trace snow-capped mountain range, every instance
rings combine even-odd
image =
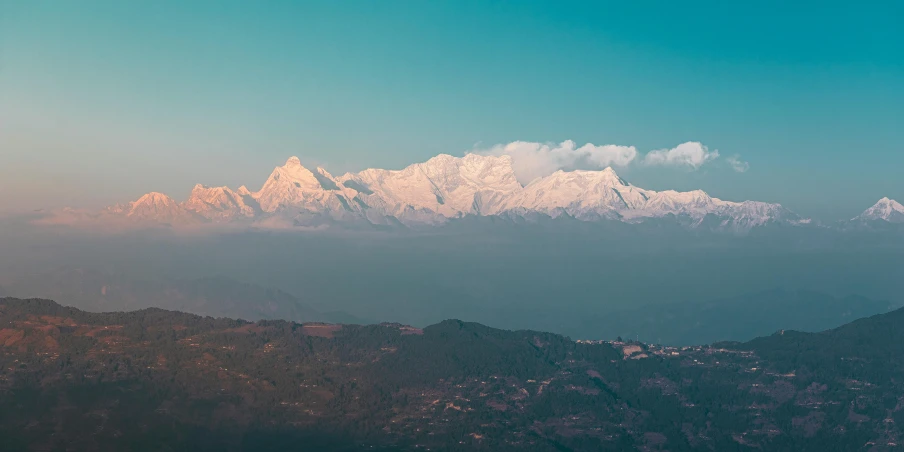
[[[628,183],[609,168],[598,171],[559,171],[523,185],[516,179],[511,157],[470,154],[463,157],[440,155],[400,170],[369,169],[336,177],[320,167],[309,171],[296,156],[289,158],[284,165],[275,168],[260,190],[252,192],[243,186],[239,188],[195,186],[188,200],[180,203],[161,193],[148,193],[132,203],[114,205],[90,216],[95,220],[127,220],[131,224],[193,225],[198,224],[244,224],[261,227],[303,227],[333,225],[394,225],[408,227],[443,224],[451,220],[473,215],[524,218],[568,216],[583,221],[609,220],[636,223],[656,218],[675,219],[688,226],[743,231],[768,224],[804,225],[810,222],[778,204],[753,201],[733,202],[715,198],[700,190],[686,192],[646,190]],[[856,219],[865,220],[904,221],[904,208],[896,202],[885,198]]]

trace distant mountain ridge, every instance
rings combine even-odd
[[[63,301],[68,305],[89,311],[132,310],[155,308],[168,309],[216,317],[230,317],[250,320],[279,319],[294,321],[324,321],[348,323],[367,323],[357,317],[328,307],[322,312],[295,296],[277,289],[264,287],[221,276],[186,279],[158,279],[136,280],[104,272],[82,268],[63,268],[58,270],[43,272],[13,282],[6,290],[0,287],[0,296],[11,294],[22,297],[52,297]]]
[[[775,289],[725,299],[647,306],[642,308],[611,313],[598,321],[600,330],[609,332],[609,338],[617,335],[633,339],[638,337],[641,341],[677,345],[696,345],[724,341],[744,341],[771,334],[782,328],[808,332],[824,331],[858,319],[887,312],[898,307],[893,303],[856,296],[836,297],[812,291]]]
[[[499,216],[505,218],[530,219],[538,215],[550,218],[565,216],[584,221],[606,220],[637,223],[653,219],[675,219],[688,227],[741,232],[769,224],[800,226],[812,223],[778,204],[755,201],[733,202],[713,197],[701,190],[685,192],[648,190],[633,185],[623,179],[610,167],[597,171],[559,171],[523,185],[517,181],[511,156],[485,156],[471,153],[461,158],[442,154],[421,163],[417,163],[400,170],[369,169],[336,177],[322,168],[308,170],[296,156],[274,169],[259,191],[252,192],[243,186],[237,189],[195,185],[187,201],[179,203],[163,193],[151,192],[131,203],[115,205],[98,213],[67,211],[71,218],[111,221],[125,220],[126,224],[178,226],[208,224],[231,224],[276,228],[345,225],[422,227],[441,224],[468,216]],[[893,200],[884,199],[855,219],[882,220],[892,222],[904,221],[904,208]]]

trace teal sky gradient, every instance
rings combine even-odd
[[[632,183],[647,188],[703,189],[723,199],[777,201],[800,213],[830,220],[854,216],[885,195],[904,201],[904,33],[899,22],[904,13],[902,2],[640,2],[481,2],[459,1],[298,2],[160,1],[156,2],[0,0],[0,190],[6,192],[0,210],[63,206],[95,206],[132,199],[153,189],[184,200],[195,183],[259,188],[273,167],[292,155],[337,174],[369,167],[399,168],[443,152],[459,156],[470,149],[518,140],[633,145],[642,153],[697,140],[727,156],[738,154],[751,165],[747,173],[732,172],[724,162],[693,171],[635,166],[616,170]]]

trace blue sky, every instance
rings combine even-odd
[[[399,168],[443,152],[456,155],[514,141],[595,143],[635,146],[640,155],[694,140],[722,156],[697,168],[632,164],[616,170],[631,182],[646,188],[703,189],[720,198],[781,202],[801,214],[828,219],[852,217],[883,196],[904,199],[904,126],[904,33],[897,22],[904,12],[900,2],[694,2],[412,2],[204,2],[0,1],[0,189],[7,193],[0,209],[98,205],[131,199],[154,189],[183,200],[195,183],[259,188],[273,166],[296,154],[308,165],[321,165],[335,174],[370,167]],[[734,172],[726,158],[737,155],[750,166],[747,172]]]

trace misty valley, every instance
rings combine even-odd
[[[155,307],[217,317],[365,324],[383,322],[399,322],[420,327],[453,318],[509,329],[538,329],[581,339],[613,339],[617,336],[676,345],[702,344],[720,340],[747,340],[785,328],[816,332],[901,306],[904,232],[808,232],[779,228],[745,236],[662,227],[647,229],[619,223],[593,223],[559,220],[529,224],[460,222],[432,232],[257,232],[186,234],[170,231],[136,231],[113,235],[10,225],[0,232],[0,287],[7,296],[44,298],[93,312],[128,310]]]

